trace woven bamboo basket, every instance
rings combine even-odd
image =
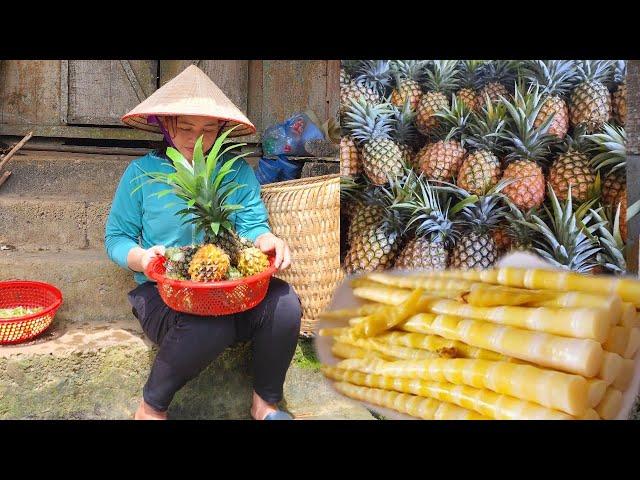
[[[327,175],[262,185],[262,197],[269,213],[271,228],[274,234],[286,240],[291,250],[292,262],[288,269],[275,273],[277,277],[289,283],[300,297],[303,311],[301,335],[307,337],[312,336],[317,317],[329,303],[336,287],[343,277],[343,273],[340,267],[340,190],[339,175]]]

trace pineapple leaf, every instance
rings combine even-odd
[[[218,235],[219,231],[221,226],[219,222],[212,222],[210,225],[211,229],[216,236]]]

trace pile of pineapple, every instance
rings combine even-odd
[[[218,242],[219,244],[224,243],[227,248],[211,243],[167,248],[165,252],[165,275],[169,278],[180,280],[189,280],[201,282],[212,282],[237,279],[255,275],[264,271],[269,267],[269,260],[266,254],[254,246],[249,240],[234,235],[231,242]]]
[[[342,131],[341,146],[342,203],[345,220],[349,223],[343,262],[347,273],[396,268],[441,270],[445,268],[486,269],[512,249],[534,251],[557,267],[583,273],[626,272],[625,253],[627,210],[625,132],[626,104],[625,61],[580,61],[563,60],[533,61],[375,60],[377,61],[342,61],[340,114]]]

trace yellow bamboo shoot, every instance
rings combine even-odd
[[[631,328],[638,326],[640,326],[634,304],[630,302],[622,302],[622,307],[621,316],[620,320],[619,325],[624,327]]]
[[[528,305],[534,302],[542,302],[552,300],[556,295],[552,292],[548,291],[523,289],[480,283],[474,283],[471,287],[470,291],[463,296],[464,301],[474,306],[483,307],[510,306],[515,306]]]
[[[331,349],[334,356],[342,358],[367,358],[372,356],[376,356],[383,359],[393,360],[396,358],[385,356],[380,352],[364,349],[351,344],[347,344],[342,342],[334,342]]]
[[[590,339],[578,339],[559,336],[480,321],[444,315],[417,314],[403,324],[403,330],[419,333],[437,335],[481,348],[493,351],[543,366],[588,377],[594,377],[600,369],[603,359],[603,350],[599,343]]]
[[[318,335],[321,336],[340,336],[345,334],[350,330],[349,327],[337,327],[335,328],[323,328],[318,331]]]
[[[334,386],[336,390],[348,397],[361,401],[391,409],[426,420],[488,420],[488,418],[466,409],[429,398],[386,390],[360,386],[345,382],[335,382]]]
[[[388,362],[377,359],[348,359],[339,363],[336,368],[391,377],[420,379],[428,381],[449,383],[491,390],[495,392],[536,403],[546,407],[578,416],[583,415],[591,405],[588,405],[588,383],[583,377],[550,370],[541,369],[533,366],[493,361],[466,359],[436,359],[416,361],[398,361]],[[602,381],[602,396],[607,385]]]
[[[369,280],[390,286],[403,288],[414,289],[418,288],[430,291],[445,291],[449,290],[460,291],[462,290],[469,291],[473,282],[461,281],[457,279],[439,279],[425,278],[415,275],[406,275],[400,276],[384,272],[371,272],[365,277]]]
[[[559,308],[568,307],[591,308],[599,308],[610,312],[611,317],[611,325],[618,325],[622,312],[622,302],[619,296],[615,295],[598,295],[581,292],[554,292],[555,296],[551,299],[540,302],[533,301],[527,306],[538,307],[546,307]]]
[[[595,378],[586,380],[588,389],[588,399],[587,403],[589,408],[593,408],[597,406],[602,400],[608,387],[607,383],[600,379]]]
[[[366,337],[372,337],[392,328],[418,312],[418,306],[424,293],[422,289],[415,289],[403,303],[397,306],[388,306],[365,317],[363,321],[352,329],[355,336]]]
[[[593,408],[587,410],[587,412],[583,415],[579,417],[576,418],[579,420],[600,420],[600,416],[597,413]]]
[[[369,303],[356,308],[346,309],[341,309],[330,311],[325,311],[319,314],[319,318],[330,320],[340,320],[348,318],[366,316],[374,313],[385,307],[378,303]],[[407,294],[411,294],[408,290]]]
[[[622,394],[619,390],[609,387],[606,392],[603,399],[595,409],[600,417],[605,420],[614,420],[620,411],[622,404]]]
[[[633,359],[624,359],[619,373],[612,385],[616,389],[622,392],[626,391],[631,383],[633,376],[635,363]]]
[[[441,401],[451,403],[494,419],[530,419],[567,420],[576,419],[573,416],[529,402],[505,395],[498,394],[492,391],[465,386],[442,382],[433,382],[416,379],[390,377],[345,370],[334,367],[323,367],[322,371],[325,375],[332,379],[369,387],[391,390],[432,398]]]
[[[446,339],[436,335],[426,335],[415,333],[392,331],[376,337],[376,339],[392,344],[415,348],[424,349],[438,353],[440,353],[444,350],[454,349],[458,355],[448,355],[454,357],[471,358],[491,360],[508,360],[508,358],[498,353],[471,346],[459,341]]]
[[[601,366],[598,372],[597,377],[605,381],[609,386],[615,379],[619,374],[622,367],[623,359],[620,355],[610,352],[604,350]]]
[[[357,287],[353,289],[353,295],[356,297],[376,302],[386,305],[398,305],[405,301],[409,298],[411,291],[403,288],[377,284],[372,285]],[[429,295],[434,297],[454,299],[460,298],[465,291],[451,290],[446,291],[430,291]]]
[[[627,345],[623,354],[623,358],[629,359],[633,358],[640,347],[640,328],[636,327],[630,329]]]
[[[615,326],[617,327],[612,327],[606,340],[603,344],[603,348],[607,351],[619,354],[619,355],[624,356],[627,346],[629,342],[629,338],[631,329],[619,326]]]
[[[343,336],[336,339],[338,342],[357,347],[366,350],[370,350],[378,352],[386,356],[394,359],[419,360],[439,357],[438,353],[428,351],[423,349],[411,348],[389,344],[376,338],[356,338],[348,336]]]

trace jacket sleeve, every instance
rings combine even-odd
[[[244,208],[236,213],[235,219],[237,233],[253,242],[260,235],[271,231],[268,221],[268,213],[260,194],[260,184],[257,179],[253,170],[244,160],[236,162],[238,170],[235,180],[239,183],[245,186],[237,191],[237,196],[233,201],[236,203],[241,204]]]
[[[134,162],[127,167],[116,190],[105,228],[105,247],[109,258],[122,267],[130,270],[127,263],[127,257],[130,250],[134,247],[139,246],[139,239],[142,229],[142,189],[138,190],[132,194],[133,189],[141,183],[141,179],[135,179],[141,173]]]

